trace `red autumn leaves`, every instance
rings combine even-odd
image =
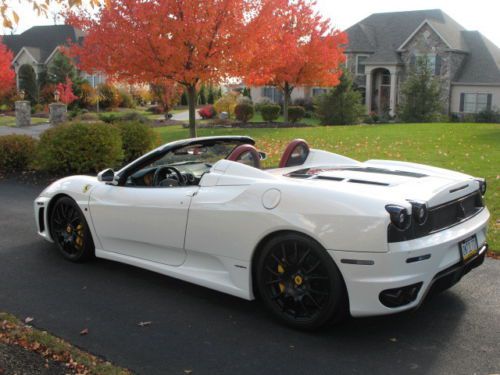
[[[8,93],[13,87],[15,83],[15,72],[11,67],[13,56],[12,54],[2,42],[0,38],[0,97]]]

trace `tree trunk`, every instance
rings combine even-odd
[[[284,100],[283,111],[284,123],[288,123],[289,121],[288,110],[291,97],[291,93],[294,87],[290,87],[289,83],[285,81],[284,94]]]
[[[188,110],[189,108],[189,133],[191,138],[195,138],[197,136],[196,131],[195,113],[196,105],[196,89],[195,85],[189,85],[185,88],[187,88]]]

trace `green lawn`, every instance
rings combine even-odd
[[[0,116],[0,126],[4,126],[15,127],[16,125],[16,118],[13,116]],[[42,124],[43,123],[47,123],[48,119],[32,117],[31,120],[32,125]]]
[[[492,215],[489,230],[489,242],[493,250],[500,253],[500,124],[435,123],[437,124],[402,124],[342,126],[272,129],[201,129],[197,132],[201,136],[231,134],[248,135],[255,139],[259,149],[268,153],[269,158],[266,162],[266,166],[276,165],[287,143],[294,138],[304,138],[313,147],[327,150],[348,156],[362,161],[375,158],[380,159],[391,159],[416,162],[460,171],[479,177],[485,177],[488,182],[488,191],[486,195],[486,202]],[[188,130],[178,126],[156,128],[165,143],[188,137]]]

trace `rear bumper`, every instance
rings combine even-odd
[[[385,253],[363,252],[352,252],[329,250],[330,254],[334,259],[344,278],[349,298],[350,311],[352,316],[356,317],[391,314],[416,308],[422,303],[427,295],[449,288],[460,280],[466,273],[482,264],[487,250],[486,239],[486,232],[489,215],[489,211],[485,208],[481,213],[461,224],[431,235],[413,240],[389,244],[389,251]],[[476,255],[465,263],[460,255],[459,242],[473,235],[476,236],[479,249]],[[391,298],[400,299],[395,303],[391,303]],[[388,295],[389,299],[382,297],[384,293]]]

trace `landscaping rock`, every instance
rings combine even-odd
[[[31,126],[31,103],[28,101],[22,100],[20,101],[16,101],[15,104],[16,126],[19,127]]]
[[[65,104],[61,103],[53,103],[49,105],[50,117],[50,121],[51,125],[58,125],[67,121],[67,107]]]

